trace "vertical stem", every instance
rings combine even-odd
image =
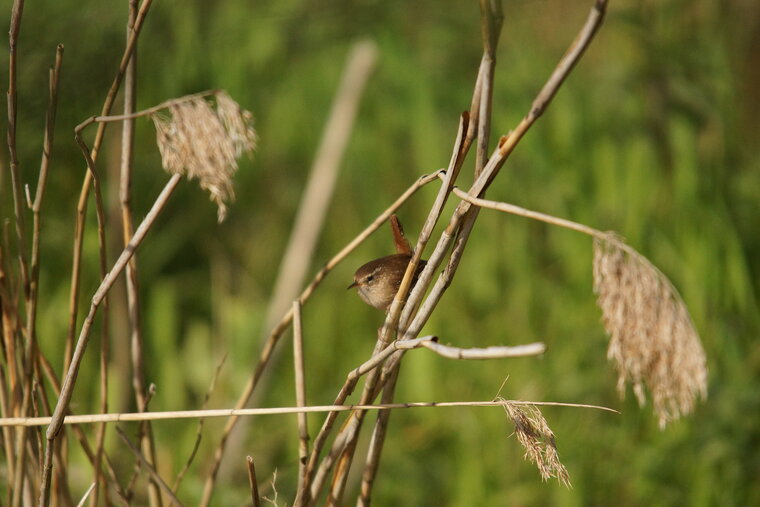
[[[13,4],[9,33],[9,81],[7,95],[7,142],[9,151],[11,180],[14,209],[18,259],[19,263],[21,283],[23,288],[24,299],[28,302],[29,290],[29,279],[26,255],[26,245],[22,187],[16,145],[17,100],[16,79],[17,57],[17,45],[24,4],[23,0],[15,0]],[[12,498],[12,506],[20,506],[22,499],[22,492],[26,476],[23,471],[27,440],[27,429],[19,428],[16,434],[16,461],[14,465],[14,478]],[[33,343],[28,336],[24,347],[23,366],[23,397],[21,407],[21,415],[26,416],[29,408],[32,386],[32,362]],[[21,317],[16,312],[17,320]]]
[[[36,316],[40,261],[40,253],[39,249],[40,241],[41,221],[40,212],[46,186],[50,158],[52,150],[57,107],[57,96],[64,46],[59,43],[56,53],[55,66],[50,70],[49,97],[43,146],[43,152],[35,198],[32,206],[33,218],[33,228],[29,303],[27,319],[27,328],[31,339],[36,342]]]
[[[36,363],[37,349],[36,322],[39,287],[40,253],[41,218],[41,207],[44,196],[53,144],[57,107],[58,89],[64,46],[60,44],[57,47],[54,67],[50,69],[49,82],[49,93],[42,156],[35,197],[32,204],[33,220],[33,229],[30,279],[27,306],[27,327],[29,343],[32,348],[31,353],[31,359]],[[65,481],[65,475],[61,469],[61,479]],[[40,377],[39,382],[40,388],[44,394]],[[59,460],[63,460],[63,456],[59,456]],[[63,490],[67,489],[63,483]]]
[[[303,337],[301,315],[301,303],[297,298],[293,303],[293,330],[294,340],[293,345],[295,378],[296,398],[296,406],[303,407],[307,405],[306,397],[305,368],[303,350]],[[297,415],[299,438],[299,464],[298,491],[301,491],[305,476],[306,467],[308,456],[308,441],[309,441],[307,413],[298,413]]]
[[[55,439],[63,424],[64,417],[67,411],[83,356],[89,340],[91,328],[94,318],[101,303],[119,275],[121,274],[132,255],[140,245],[165,205],[168,199],[180,181],[181,177],[175,174],[170,179],[140,225],[136,230],[132,239],[122,252],[114,265],[93,296],[89,312],[83,323],[82,328],[72,358],[71,364],[67,372],[56,407],[46,433],[48,444],[46,448],[39,506],[43,507],[48,505],[53,454],[52,449]],[[95,167],[89,152],[85,151],[88,162],[88,167]]]
[[[391,410],[380,410],[378,414],[375,426],[373,430],[362,479],[360,491],[360,495],[357,501],[357,506],[368,507],[371,503],[371,495],[375,477],[376,477],[388,427]],[[392,372],[388,380],[385,384],[381,401],[382,404],[389,404],[393,402],[396,384],[400,368],[400,363]]]
[[[288,308],[288,304],[297,294],[301,286],[329,204],[342,157],[348,143],[363,90],[375,65],[377,50],[373,42],[364,41],[355,44],[348,57],[323,133],[283,259],[281,263],[265,321],[265,332],[269,333],[276,324],[279,317]],[[204,488],[204,495],[200,505],[205,506],[209,504],[228,436],[226,429]],[[249,381],[236,406],[245,405],[253,392],[253,384]],[[238,418],[230,418],[230,432],[237,422]]]
[[[473,107],[477,107],[478,137],[478,152],[476,160],[476,176],[481,172],[487,159],[487,148],[490,131],[490,124],[493,71],[495,64],[495,49],[498,39],[502,20],[500,0],[482,0],[481,6],[484,46],[484,55],[475,89],[480,95],[479,99],[473,98]],[[352,460],[364,414],[358,412],[350,421],[353,426],[337,465],[330,493],[327,500],[328,505],[341,503],[350,464]],[[411,281],[410,269],[415,269],[414,262],[422,254],[417,250],[386,319],[383,335],[377,345],[382,348],[391,340],[391,334],[398,326],[399,314]],[[360,403],[368,403],[374,398],[377,383],[380,379],[378,371],[373,371],[367,378]],[[368,468],[365,479],[374,477],[374,471],[384,440],[379,438],[368,459]],[[474,210],[465,222],[467,232],[462,242],[456,239],[460,255],[478,212]],[[388,418],[379,419],[378,435],[384,433]],[[371,491],[371,479],[363,483],[363,494],[365,485],[367,494]],[[393,388],[384,392],[389,400],[393,400]],[[441,250],[435,249],[442,255],[446,247],[440,243]],[[390,378],[393,382],[398,372],[393,372]],[[447,229],[450,236],[455,232]],[[405,315],[406,319],[411,317],[410,313]],[[451,270],[448,280],[454,274]],[[407,332],[404,337],[410,337]],[[324,464],[329,464],[328,458]]]
[[[135,254],[126,266],[126,277],[127,305],[130,341],[130,352],[132,367],[132,383],[137,409],[142,412],[147,410],[142,328],[141,326],[137,257]],[[133,213],[131,205],[131,187],[134,144],[134,118],[127,118],[122,123],[122,132],[119,197],[121,210],[123,243],[126,247],[134,233]],[[135,50],[128,63],[125,74],[123,115],[130,115],[136,111],[137,53]],[[145,421],[139,425],[138,436],[138,443],[146,460],[154,467],[158,468],[151,424]],[[138,15],[137,0],[129,0],[129,18],[127,32],[128,39],[134,31]],[[148,482],[150,505],[162,505],[160,487],[154,480]]]
[[[70,291],[69,312],[69,321],[66,345],[64,356],[64,371],[69,369],[77,324],[77,320],[82,248],[86,213],[89,194],[92,183],[92,174],[88,171],[85,175],[81,190],[76,212],[75,235],[73,251],[72,272],[72,283]],[[144,21],[153,0],[143,0],[135,20],[134,29],[129,38],[119,68],[108,92],[101,111],[101,117],[109,114],[117,95],[130,58],[136,47],[137,40]],[[91,153],[92,160],[96,161],[104,136],[107,123],[99,123]]]
[[[251,456],[246,456],[246,462],[251,493],[252,501],[254,507],[260,507],[261,503],[259,493],[254,461]]]
[[[17,65],[17,46],[24,5],[24,0],[14,0],[9,31],[9,81],[7,95],[7,139],[10,161],[10,170],[16,229],[18,257],[21,273],[21,278],[23,285],[23,292],[26,297],[29,290],[28,286],[29,282],[26,254],[25,228],[24,211],[23,206],[24,202],[20,174],[16,143],[17,109],[16,69]]]

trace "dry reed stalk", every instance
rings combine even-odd
[[[31,207],[33,215],[33,230],[31,264],[29,301],[27,319],[27,330],[32,340],[36,342],[36,313],[38,298],[38,293],[40,253],[41,207],[46,187],[50,158],[52,153],[58,98],[58,89],[64,48],[62,44],[58,44],[56,51],[55,65],[50,70],[48,104],[42,153],[42,157],[34,200]]]
[[[448,171],[445,173],[444,184],[438,194],[418,240],[418,244],[415,250],[395,299],[405,296],[411,282],[411,273],[415,272],[426,244],[438,219],[463,162],[466,151],[465,134],[468,125],[469,115],[463,114],[460,119],[459,129]],[[303,501],[307,505],[314,500],[306,497],[300,499],[301,493],[311,496],[307,493],[311,490],[310,483],[316,470],[316,462],[337,415],[336,413],[328,415],[315,441],[306,472],[306,480],[303,488],[299,489],[297,502]],[[353,390],[359,378],[358,377],[349,377],[336,398],[336,404],[342,403]],[[390,328],[386,323],[383,328],[383,333],[387,333]],[[381,351],[382,347],[378,344],[373,355]],[[395,320],[399,318],[398,308],[395,314]],[[374,384],[371,376],[367,381]]]
[[[333,191],[343,156],[349,140],[361,97],[377,58],[377,48],[372,41],[360,41],[354,45],[348,56],[309,175],[299,206],[291,233],[280,264],[265,317],[262,338],[266,338],[282,316],[288,309],[288,305],[298,294],[311,261]],[[213,464],[206,483],[202,506],[209,503],[224,451],[222,447],[218,461]],[[243,394],[247,403],[252,393],[246,389]],[[238,436],[243,433],[238,429]],[[234,433],[231,438],[236,438]]]
[[[27,186],[26,202],[33,214],[31,268],[27,273],[25,245],[23,209],[14,208],[15,213],[22,213],[16,222],[19,260],[21,267],[21,283],[24,287],[26,323],[24,328],[17,307],[13,308],[14,324],[7,318],[8,306],[3,302],[3,327],[6,333],[6,351],[9,355],[7,360],[14,399],[17,385],[21,388],[22,399],[19,411],[23,413],[37,410],[33,394],[41,380],[34,367],[38,353],[36,330],[39,272],[39,250],[41,219],[40,212],[46,185],[53,138],[57,104],[57,93],[64,46],[58,44],[54,66],[49,71],[48,103],[42,154],[38,182],[33,202]],[[15,79],[15,43],[20,27],[20,18],[23,7],[22,3],[15,5],[10,36],[11,42],[11,70],[8,103],[9,124],[8,139],[11,156],[11,173],[15,199],[16,184],[21,185],[14,174],[17,169],[15,138],[16,104]],[[16,451],[7,453],[9,482],[12,486],[12,504],[19,504],[22,500],[21,493],[22,481],[29,479],[19,472],[25,460],[27,445],[25,432],[16,432]],[[24,373],[23,387],[17,378],[15,337],[13,330],[26,337],[21,359]],[[10,449],[11,433],[5,432],[6,447]],[[4,289],[0,297],[5,301],[9,294]],[[12,407],[6,403],[6,410]]]
[[[535,405],[520,406],[501,398],[497,399],[503,403],[504,410],[515,426],[515,435],[525,449],[525,458],[536,465],[543,480],[556,477],[560,483],[571,488],[568,472],[559,459],[554,435],[540,411]]]
[[[374,350],[373,357],[381,353],[390,341],[400,319],[404,318],[402,310],[415,307],[419,299],[406,302],[407,295],[411,287],[412,273],[415,273],[425,247],[440,216],[449,194],[459,173],[471,141],[466,135],[471,115],[464,112],[460,118],[459,127],[448,169],[443,178],[444,182],[429,213],[420,235],[410,263],[389,311]],[[344,433],[342,438],[337,438],[327,456],[317,469],[316,463],[322,448],[338,414],[329,414],[317,438],[307,471],[307,482],[310,500],[304,503],[309,506],[315,501],[322,484],[341,447],[344,451],[342,461],[347,465],[356,446],[350,441],[358,436],[358,429],[362,422],[364,414],[359,412],[345,423],[341,432],[352,432],[350,438]],[[373,369],[367,378],[360,403],[366,403],[376,396],[379,373]],[[341,466],[342,473],[333,483],[334,492],[328,496],[328,502],[340,503],[348,466]],[[339,393],[336,402],[342,403],[353,390],[358,379],[349,377]],[[419,297],[423,295],[427,281],[420,279],[415,286],[420,288]],[[316,485],[310,484],[314,480]]]
[[[126,494],[119,484],[115,470],[106,452],[104,452],[102,465],[105,465],[110,487],[113,487],[123,505],[128,505]],[[39,357],[40,366],[53,389],[53,395],[57,397],[60,396],[60,383],[50,363],[42,353]],[[78,441],[81,448],[89,462],[95,467],[95,453],[90,446],[86,436],[82,430],[77,424],[72,425],[73,432]]]
[[[85,504],[88,498],[96,487],[96,482],[93,482],[83,495],[82,497],[77,505],[77,507],[83,507]]]
[[[619,372],[618,387],[621,397],[625,392],[626,381],[630,381],[640,406],[646,402],[645,387],[652,393],[655,414],[661,427],[693,410],[697,397],[707,397],[707,373],[705,353],[685,304],[678,292],[666,276],[647,259],[613,233],[601,231],[588,226],[510,204],[476,198],[455,188],[454,193],[459,197],[475,205],[537,220],[586,234],[594,238],[594,290],[598,297],[597,302],[602,310],[605,328],[610,336],[608,358],[615,361]]]
[[[357,506],[363,506],[368,507],[371,503],[371,498],[372,490],[379,466],[390,417],[391,411],[387,410],[378,413],[375,425],[372,433],[363,471],[359,497],[357,501]],[[381,399],[381,404],[389,404],[393,402],[396,384],[400,369],[400,363],[393,371],[389,379],[385,382]]]
[[[508,157],[527,131],[549,105],[557,91],[592,40],[603,19],[607,1],[597,0],[584,25],[567,51],[556,66],[552,74],[534,100],[528,113],[511,133],[501,138],[499,144],[468,192],[469,195],[479,195],[490,183]],[[441,263],[443,257],[442,253],[454,239],[459,223],[471,206],[470,202],[462,202],[455,211],[434,252],[431,256],[420,278],[431,276]],[[404,333],[404,338],[410,338],[416,335],[427,320],[448,285],[445,276],[441,275],[417,315]]]
[[[10,172],[17,245],[18,258],[24,297],[28,296],[29,285],[28,262],[26,256],[25,224],[23,207],[24,201],[20,176],[16,142],[17,102],[16,78],[17,74],[17,46],[24,5],[24,0],[14,0],[11,15],[9,33],[9,81],[7,93],[7,119],[8,123],[7,136],[7,142],[9,153],[9,168]]]
[[[316,405],[301,407],[275,407],[265,408],[186,410],[178,411],[120,413],[69,415],[65,417],[63,424],[76,426],[85,424],[146,421],[220,417],[276,415],[292,415],[300,412],[309,413],[319,413],[382,410],[422,408],[481,407],[491,407],[502,406],[503,402],[490,400],[483,401],[427,402],[407,402],[403,403],[363,405]],[[44,426],[51,423],[53,417],[12,417],[10,418],[0,418],[0,427],[19,427]],[[608,407],[594,405],[558,402],[541,402],[518,400],[508,400],[516,405],[557,406],[594,409],[617,413],[618,411]]]
[[[23,207],[23,197],[16,143],[17,99],[16,81],[17,55],[17,46],[24,4],[23,0],[14,0],[9,31],[9,81],[7,95],[7,142],[9,153],[9,164],[13,202],[17,257],[24,300],[28,300],[29,292],[29,278],[26,248],[24,212]],[[27,449],[27,431],[20,430],[15,433],[15,449],[14,478],[11,504],[15,507],[21,505],[23,493],[22,489],[28,475],[22,471]],[[33,360],[31,356],[34,349],[31,337],[27,337],[24,344],[22,360],[23,374],[21,385],[22,392],[21,414],[26,416],[31,400]],[[20,316],[16,312],[16,323],[20,325]],[[19,329],[21,326],[15,326],[11,329]],[[15,335],[10,338],[15,342]]]
[[[474,89],[470,115],[473,120],[470,125],[467,138],[471,141],[475,135],[474,128],[477,124],[477,143],[475,167],[475,178],[482,172],[487,157],[490,134],[494,72],[496,57],[496,49],[503,21],[503,14],[500,1],[489,1],[481,0],[480,5],[482,30],[484,50]],[[369,505],[371,501],[371,493],[377,471],[389,420],[389,413],[382,412],[378,415],[367,456],[357,505]],[[389,403],[393,401],[396,382],[399,372],[401,353],[396,356],[396,365],[385,377],[381,377],[383,388],[382,403]],[[451,260],[457,262],[452,269],[447,269],[451,277],[457,265],[467,239],[477,216],[477,211],[467,218],[459,234],[459,242],[452,253]],[[411,296],[412,302],[406,305],[402,312],[401,318],[402,328],[406,324],[414,313],[427,285],[417,283],[417,295]],[[447,184],[447,191],[451,190],[452,186]],[[430,346],[439,344],[430,342]],[[455,142],[455,147],[460,143]]]
[[[314,277],[311,282],[299,295],[299,300],[305,303],[324,279],[338,264],[375,231],[407,200],[423,186],[436,179],[438,173],[420,176],[394,203],[393,203],[340,251],[329,260],[325,265]],[[263,346],[255,367],[235,405],[235,409],[241,409],[247,404],[262,376],[282,335],[292,321],[293,314],[291,308],[269,334]],[[224,428],[220,442],[215,452],[211,468],[204,487],[204,499],[208,502],[213,491],[213,485],[215,481],[228,439],[237,422],[237,417],[231,417]]]
[[[69,505],[73,504],[73,497],[68,486],[67,473],[67,449],[63,446],[56,446],[54,460],[56,467],[56,473],[54,477],[53,491],[56,492],[55,496],[61,504]],[[52,413],[50,401],[46,390],[35,381],[33,399],[38,400],[33,406],[35,413],[37,412],[37,403],[41,404],[46,415],[50,415]],[[44,450],[42,446],[44,438],[40,427],[35,434],[38,446],[38,455],[35,463],[38,465],[42,463],[44,458],[43,454]],[[42,364],[44,356],[38,349],[35,367],[35,373],[37,379],[44,376]],[[33,491],[38,487],[38,483],[32,490]]]
[[[100,409],[103,413],[108,411],[108,367],[110,336],[109,298],[105,297],[103,301],[103,316],[101,320],[101,333],[99,369]],[[101,281],[107,277],[107,261],[105,229],[106,224],[99,178],[98,176],[93,176],[93,184],[96,196],[96,210],[98,221],[98,228],[100,267]],[[105,440],[106,425],[104,424],[98,428],[96,436],[96,464],[95,483],[98,484],[98,478]]]
[[[64,372],[69,370],[74,344],[74,335],[77,324],[82,248],[84,233],[86,211],[90,189],[93,183],[92,172],[87,171],[83,182],[77,207],[73,252],[71,285],[69,307],[69,321],[63,365]],[[102,115],[109,114],[115,100],[127,67],[135,50],[139,34],[153,0],[143,0],[135,18],[133,28],[129,36],[118,70],[110,87],[101,110]],[[46,453],[46,462],[43,468],[43,478],[40,497],[40,505],[47,505],[49,498],[49,488],[47,481],[52,462],[48,460]],[[104,136],[106,124],[102,123],[98,128],[93,145],[91,156],[94,163],[97,158]]]
[[[147,409],[144,367],[143,340],[140,318],[140,310],[137,259],[135,255],[126,266],[126,276],[127,316],[133,392],[138,410],[143,411]],[[119,188],[119,200],[121,212],[122,232],[122,243],[125,247],[134,233],[134,223],[131,202],[131,189],[134,142],[134,118],[128,118],[123,121],[122,125]],[[128,61],[124,77],[123,112],[126,116],[136,111],[136,88],[137,54],[135,51]],[[158,467],[152,429],[147,423],[140,426],[138,433],[138,443],[146,458],[154,467]],[[133,31],[138,12],[138,0],[129,0],[129,11],[127,25],[127,39]],[[159,487],[150,480],[148,486],[150,505],[157,505],[161,502]],[[98,488],[96,488],[90,505],[96,507],[98,500]]]
[[[249,483],[250,488],[251,492],[251,496],[254,507],[260,507],[261,504],[256,475],[255,468],[254,460],[251,456],[247,456],[246,461]]]
[[[296,403],[298,407],[306,406],[305,362],[303,352],[303,334],[301,314],[301,306],[300,302],[297,298],[293,303],[293,349],[296,399]],[[297,419],[299,439],[299,463],[298,486],[299,491],[305,477],[305,472],[308,455],[308,444],[309,440],[307,414],[300,411],[297,415]]]
[[[87,205],[92,182],[92,177],[90,172],[86,170],[77,206],[72,266],[72,285],[70,291],[69,314],[69,321],[66,345],[64,356],[64,371],[68,370],[74,343],[74,335],[77,325],[82,248]],[[143,0],[138,11],[134,26],[127,43],[117,72],[110,87],[101,110],[101,115],[108,115],[115,100],[128,64],[135,49],[139,34],[153,0]],[[97,161],[98,154],[105,134],[106,123],[101,123],[98,127],[91,152],[93,162]]]
[[[601,23],[606,7],[606,0],[597,0],[584,25],[548,80],[535,99],[529,112],[512,133],[508,136],[503,136],[494,154],[490,157],[470,190],[470,194],[479,195],[488,186],[522,137],[548,106],[564,80],[589,44]],[[458,207],[421,275],[417,285],[426,277],[432,276],[432,272],[439,266],[448,247],[457,235],[462,218],[469,215],[470,203],[462,202]],[[447,269],[439,278],[421,310],[404,333],[404,338],[413,338],[427,319],[450,282],[451,269]],[[331,450],[320,466],[323,470],[331,467],[335,456],[341,446],[348,448],[344,459],[350,459],[352,441],[357,438],[362,416],[357,414],[342,430],[342,434],[337,437]],[[396,328],[399,308],[405,298],[408,287],[402,282],[399,292],[392,305],[385,323],[383,337],[378,343],[378,347],[384,346],[390,338],[390,333]],[[365,404],[369,397],[375,395],[376,378],[371,376],[367,378],[361,402]],[[455,268],[467,234],[465,231],[464,241],[460,242],[459,253],[452,256],[449,266]],[[319,491],[321,485],[317,483],[312,485],[312,496]],[[327,500],[339,498],[340,494],[331,494]],[[480,85],[481,90],[485,86],[481,80]],[[325,474],[320,472],[319,477],[323,478]],[[474,219],[470,219],[470,228]],[[338,482],[339,489],[342,484]]]
[[[62,426],[63,418],[71,398],[79,369],[89,339],[91,327],[96,313],[116,279],[121,273],[153,224],[183,175],[179,163],[167,164],[167,169],[174,173],[114,265],[102,282],[92,299],[89,313],[83,323],[82,327],[51,423],[47,431],[48,447],[46,451],[40,505],[46,505],[49,497],[49,479],[52,466],[52,453],[50,448]],[[93,122],[122,121],[124,117],[92,117],[75,128],[75,139],[81,148],[93,180],[97,199],[99,195],[99,188],[95,170],[95,163],[87,146],[81,138],[82,129]],[[169,108],[179,106],[189,102],[194,103],[204,121],[212,121],[204,109],[197,103],[200,99],[191,97],[174,100],[166,103]],[[169,143],[172,137],[165,139],[164,151],[176,153],[184,147],[181,143],[178,148]],[[181,119],[191,123],[198,120],[183,113],[177,120]],[[205,151],[204,153],[213,157],[217,160],[224,159],[225,155],[215,154]],[[135,114],[143,115],[156,113],[154,109]],[[251,118],[238,108],[237,113],[242,117]],[[219,168],[222,173],[229,174],[230,168]],[[186,131],[191,130],[178,123],[177,128]],[[228,148],[229,144],[220,143],[222,151]],[[192,166],[193,162],[186,159],[180,159]],[[188,174],[192,169],[184,167]]]

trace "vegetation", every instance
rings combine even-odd
[[[376,505],[760,505],[760,348],[758,202],[760,179],[757,133],[760,108],[760,5],[748,1],[723,5],[705,0],[612,1],[601,31],[548,109],[517,148],[486,196],[619,233],[670,278],[687,305],[707,355],[708,398],[691,413],[661,430],[650,406],[640,410],[633,392],[618,400],[615,367],[604,358],[608,339],[592,289],[592,243],[586,235],[483,209],[456,278],[423,331],[463,348],[545,342],[545,356],[480,362],[452,361],[423,350],[408,353],[396,387],[396,401],[488,400],[500,395],[509,399],[584,403],[614,407],[622,414],[542,406],[573,488],[540,480],[501,409],[472,407],[393,411],[374,493]],[[154,411],[232,407],[247,381],[269,330],[265,317],[277,271],[348,51],[359,38],[377,43],[379,61],[363,95],[330,208],[308,272],[315,273],[421,175],[447,166],[460,112],[468,109],[482,50],[477,2],[319,2],[225,2],[155,2],[148,15],[138,45],[137,110],[205,89],[223,89],[254,115],[260,143],[252,159],[241,158],[227,220],[218,226],[216,207],[196,185],[181,182],[138,254],[146,381],[157,385],[149,407]],[[71,133],[76,125],[99,111],[124,49],[127,4],[43,0],[25,5],[18,46],[18,156],[21,179],[35,194],[47,105],[47,82],[57,43],[65,45],[54,145],[42,216],[37,338],[60,379],[63,375],[75,212],[86,165]],[[348,372],[369,358],[383,315],[346,290],[355,269],[370,259],[394,252],[385,226],[334,269],[302,310],[309,404],[330,404]],[[507,1],[494,84],[493,143],[517,124],[587,15],[592,1]],[[253,456],[262,494],[273,497],[270,481],[276,469],[279,502],[292,503],[298,471],[297,418],[288,415],[245,418],[222,466],[213,504],[239,506],[250,499],[244,456]],[[110,303],[109,411],[135,412],[124,286],[117,285]],[[132,209],[138,224],[166,182],[151,121],[136,120]],[[192,452],[199,431],[195,421],[182,419],[152,422],[159,473],[171,484]],[[98,162],[107,218],[109,267],[122,247],[118,189],[120,131],[110,126]],[[265,407],[295,404],[290,337],[282,343],[254,405]],[[225,419],[207,419],[200,447],[177,493],[186,504],[197,504]],[[98,358],[100,319],[71,401],[75,414],[100,411]],[[80,309],[86,310],[100,278],[96,209],[90,202],[83,252]],[[0,151],[0,211],[4,221],[3,259],[8,273],[16,274],[15,243],[8,151]],[[421,190],[397,212],[413,245],[437,191],[433,184]],[[124,488],[132,474],[135,459],[109,425],[105,447]],[[68,478],[73,499],[79,499],[92,481],[92,466],[72,442]],[[135,504],[147,503],[147,475],[142,471],[135,489]],[[467,188],[475,156],[469,155],[459,186]],[[310,435],[316,435],[323,418],[311,416]],[[134,441],[136,423],[119,423]],[[360,478],[349,477],[348,493],[355,495]],[[2,473],[3,498],[10,498],[11,485]],[[98,426],[81,426],[93,442]],[[8,54],[2,53],[0,68],[7,78]],[[10,26],[10,8],[0,22]],[[208,401],[206,395],[223,361]],[[91,147],[94,129],[84,136]]]

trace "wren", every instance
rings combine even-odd
[[[364,302],[378,309],[387,311],[395,297],[412,256],[408,253],[398,253],[373,260],[358,268],[354,275],[354,281],[347,289],[358,287],[358,293]],[[413,278],[412,284],[414,284],[425,265],[426,261],[420,260]]]

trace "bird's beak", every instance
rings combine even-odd
[[[347,287],[347,289],[351,289],[357,286],[358,286],[358,282],[355,281]]]

